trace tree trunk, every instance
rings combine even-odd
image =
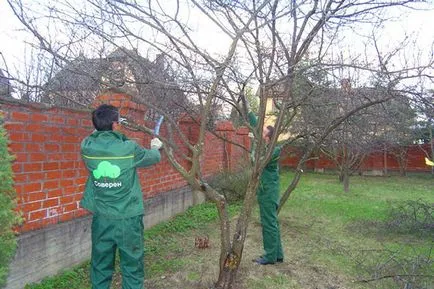
[[[215,285],[215,289],[235,289],[234,284],[241,260],[248,227],[248,223],[252,210],[256,194],[256,190],[259,178],[257,174],[256,176],[252,176],[252,179],[248,186],[242,209],[238,218],[231,244],[227,246],[228,250],[221,249],[220,256],[220,271],[218,280]]]
[[[398,160],[399,166],[400,176],[404,177],[405,175],[406,177],[406,156],[404,157],[403,158],[402,154],[397,158],[399,158],[399,162]]]
[[[241,257],[241,255],[237,255],[236,253],[231,253],[229,254],[228,254],[224,261],[223,265],[224,266],[220,268],[219,276],[218,280],[215,286],[216,289],[233,289],[234,282],[237,274],[240,263]],[[243,248],[243,243],[242,246]]]
[[[339,183],[343,183],[344,181],[344,174],[342,170],[339,172]]]
[[[344,192],[347,193],[349,192],[349,172],[347,168],[345,168],[343,172],[343,178]]]
[[[433,128],[430,124],[429,129],[430,144],[431,152],[431,159],[434,160],[434,139],[433,132]],[[432,166],[431,168],[431,172],[433,179],[434,177],[434,166]],[[431,118],[430,120],[432,120]],[[432,123],[431,121],[430,123]]]
[[[387,155],[387,148],[385,145],[384,149],[383,158],[384,170],[383,174],[384,172],[384,176],[388,176],[388,170]]]
[[[399,170],[400,172],[400,176],[402,177],[406,176],[406,171],[403,166],[400,166]]]
[[[230,248],[230,252],[225,257],[220,259],[220,269],[218,281],[215,285],[215,289],[237,289],[233,287],[235,282],[237,273],[241,262],[244,245],[247,232],[248,222],[248,216],[246,216],[251,214],[247,210],[242,213],[238,222],[236,231],[233,237],[232,245]]]

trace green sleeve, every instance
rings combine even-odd
[[[248,114],[248,118],[249,122],[252,127],[256,127],[257,125],[257,121],[258,123],[256,115],[252,112],[249,112]]]
[[[158,149],[144,149],[137,145],[135,151],[135,166],[138,167],[145,167],[150,166],[159,162],[160,162],[161,158],[161,157],[160,153]]]
[[[270,162],[278,162],[278,161],[280,158],[281,152],[281,148],[280,146],[276,146],[273,152]]]
[[[250,111],[248,114],[248,119],[251,126],[255,128],[257,125],[257,119],[256,115],[252,112]],[[254,162],[254,158],[256,147],[256,142],[252,141],[251,140],[250,157],[252,162]]]
[[[85,189],[83,193],[82,198],[80,201],[80,207],[81,207],[91,212],[95,212],[94,195],[93,186],[91,182],[90,178],[88,178],[85,185]]]
[[[269,170],[273,171],[278,169],[280,156],[281,152],[281,148],[278,146],[277,145],[274,149],[273,153],[271,157],[271,158],[264,169]]]

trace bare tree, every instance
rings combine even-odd
[[[331,134],[330,134],[321,147],[320,151],[330,159],[333,161],[337,168],[339,176],[339,181],[343,184],[344,192],[348,193],[350,189],[350,176],[358,171],[363,161],[372,148],[372,146],[364,137],[362,128],[356,124],[346,121],[342,126]]]
[[[39,47],[50,53],[59,65],[69,63],[78,55],[73,53],[83,49],[87,51],[124,47],[131,49],[137,48],[151,55],[161,54],[167,59],[174,74],[173,82],[151,76],[148,81],[162,86],[176,83],[195,106],[179,104],[189,118],[199,126],[199,133],[193,143],[178,125],[177,118],[166,111],[163,104],[149,97],[155,90],[133,92],[135,99],[166,117],[168,134],[162,138],[169,161],[187,181],[193,190],[203,192],[217,207],[220,218],[220,242],[221,248],[219,260],[220,271],[215,287],[222,289],[232,288],[240,264],[257,187],[261,173],[271,156],[278,137],[280,133],[291,131],[293,123],[303,110],[315,103],[315,94],[309,89],[294,94],[298,76],[313,67],[320,66],[325,70],[344,64],[333,62],[326,66],[322,64],[337,40],[336,36],[345,26],[378,21],[382,11],[397,6],[403,7],[415,1],[334,1],[280,1],[276,0],[240,1],[207,0],[173,1],[149,1],[143,2],[120,0],[103,1],[99,0],[86,0],[79,7],[70,1],[60,0],[48,7],[40,6],[35,8],[21,0],[7,0],[19,20],[37,39]],[[209,122],[216,104],[234,107],[242,116],[247,126],[247,114],[242,102],[249,86],[258,85],[259,108],[258,113],[258,128],[249,127],[255,136],[252,144],[256,147],[252,172],[241,212],[232,227],[227,209],[226,199],[207,183],[202,174],[201,161],[204,150],[206,132],[210,130]],[[293,130],[292,139],[304,139],[306,146],[294,178],[281,199],[281,206],[285,203],[301,177],[301,168],[314,150],[337,128],[349,117],[371,106],[382,103],[394,97],[392,86],[387,86],[386,92],[366,97],[352,109],[335,115],[322,123],[322,127],[315,130]],[[224,53],[210,52],[209,47],[195,35],[194,23],[187,16],[193,10],[202,25],[208,24],[228,42]],[[276,114],[276,132],[270,145],[266,147],[259,130],[263,126],[267,99],[271,92],[278,94],[279,108]],[[52,41],[43,21],[37,19],[50,19],[51,27],[62,27],[70,36],[61,43]],[[398,82],[415,71],[410,66],[394,71],[387,71],[389,82]],[[385,70],[388,64],[378,61],[377,65],[361,63],[353,68],[369,71]],[[308,51],[314,60],[306,67],[300,64]],[[175,137],[179,138],[189,152],[179,151]],[[136,128],[152,134],[150,129],[142,125],[130,124]],[[418,66],[417,75],[425,73],[424,67]],[[136,78],[131,82],[140,83]]]
[[[338,168],[340,180],[344,185],[344,191],[349,192],[349,176],[359,170],[365,157],[369,154],[377,152],[392,153],[396,158],[400,166],[401,175],[405,175],[408,147],[415,142],[416,138],[414,127],[416,123],[416,115],[414,109],[412,109],[407,98],[401,94],[397,94],[394,98],[377,106],[373,106],[362,111],[345,120],[342,125],[329,135],[321,146],[321,151],[333,161]],[[334,98],[341,96],[337,109],[339,110],[348,111],[360,105],[360,100],[370,95],[382,93],[386,88],[377,87],[367,87],[351,88],[344,85],[339,91],[334,93]],[[326,118],[327,116],[318,111],[322,119]]]

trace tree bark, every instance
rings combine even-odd
[[[248,227],[248,222],[251,215],[256,193],[257,183],[258,185],[259,175],[254,175],[247,189],[242,210],[238,218],[232,241],[227,250],[221,249],[219,278],[215,285],[215,289],[237,289],[233,287],[241,260]],[[222,233],[222,238],[226,238],[225,237]]]
[[[387,146],[384,146],[383,160],[384,170],[383,169],[384,176],[388,176],[388,170],[387,155]]]
[[[400,150],[399,152],[398,159],[400,175],[401,176],[403,177],[406,176],[407,159],[407,155],[406,151]]]
[[[434,160],[434,139],[433,132],[433,128],[430,124],[429,129],[430,142],[431,152],[431,159]],[[431,172],[433,179],[434,177],[434,166],[432,166],[431,168]]]
[[[344,168],[343,174],[343,178],[344,192],[347,193],[349,192],[349,180],[350,178],[348,168]]]
[[[234,282],[237,274],[241,258],[241,255],[237,255],[236,253],[232,252],[227,255],[227,256],[224,261],[223,266],[219,273],[219,277],[217,282],[215,286],[216,289],[233,289]]]

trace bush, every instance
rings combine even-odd
[[[432,274],[432,267],[434,261],[432,257],[432,248],[422,251],[414,247],[408,247],[408,245],[400,248],[391,249],[385,248],[382,250],[367,250],[357,256],[357,271],[359,275],[359,282],[371,285],[366,288],[379,289],[394,288],[429,289],[434,288],[434,280]]]
[[[3,127],[3,119],[0,114],[0,192],[0,288],[5,285],[7,276],[9,263],[14,254],[16,245],[16,238],[13,230],[13,226],[19,223],[19,217],[14,210],[16,205],[15,202],[15,193],[13,185],[11,162],[13,158],[8,152],[6,133],[5,129]]]
[[[248,183],[250,175],[250,170],[243,170],[236,173],[225,171],[222,172],[217,175],[210,181],[210,185],[215,189],[225,196],[228,202],[232,203],[243,200],[245,196]]]
[[[421,200],[410,200],[403,203],[398,204],[390,209],[389,218],[387,224],[389,228],[400,233],[423,233],[421,234],[429,233],[434,234],[434,204],[425,203]]]

